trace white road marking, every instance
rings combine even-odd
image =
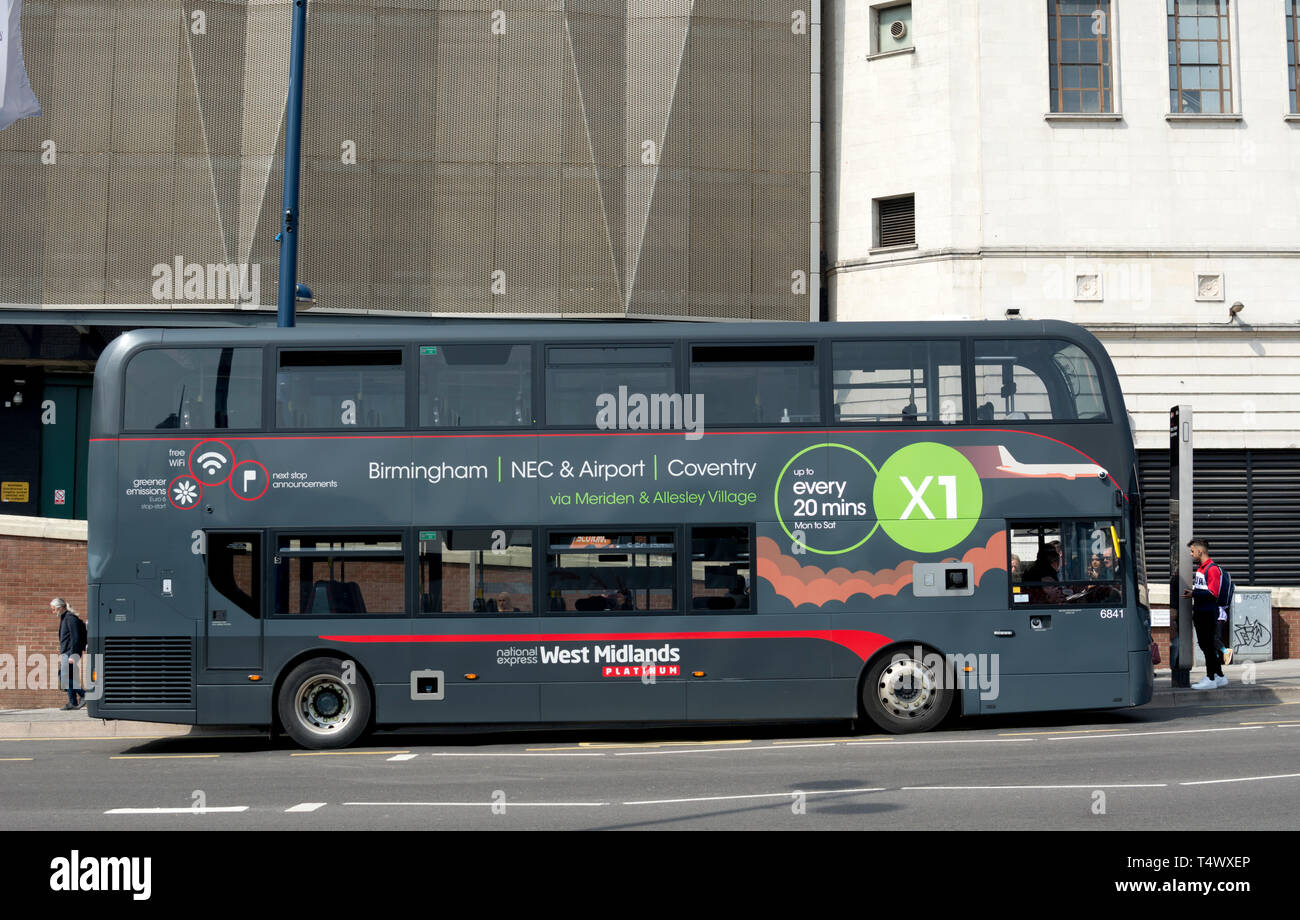
[[[498,802],[492,801],[474,802],[343,802],[344,806],[417,807],[491,807],[499,805],[507,809],[522,807],[600,807],[610,804],[606,802],[518,802],[506,800]]]
[[[405,750],[380,750],[376,751],[362,750],[347,750],[343,751],[307,751],[290,753],[290,757],[305,757],[310,756],[315,757],[338,756],[377,756],[410,753]]]
[[[328,803],[318,802],[309,802],[307,803],[301,803],[284,810],[287,813],[305,813],[314,812]]]
[[[892,747],[898,745],[927,744],[972,743],[1015,743],[1032,742],[1038,739],[1030,738],[977,738],[973,739],[943,739],[882,742],[848,742],[848,746],[865,746]]]
[[[956,791],[1022,790],[1056,790],[1134,788],[1159,788],[1166,787],[1168,783],[1134,784],[1111,784],[1100,783],[1096,784],[1050,785],[995,785],[973,786],[907,786],[901,787],[901,791],[929,791],[933,790]]]
[[[1263,726],[1256,726],[1202,729],[1144,732],[1133,732],[1129,733],[1085,736],[1053,737],[1046,740],[1053,741],[1108,740],[1119,738],[1142,737],[1161,735],[1176,735],[1198,733],[1212,733],[1257,730]]]
[[[1255,781],[1259,781],[1300,777],[1300,773],[1292,774],[1233,778],[1225,779],[1181,782],[1180,785],[1187,786]]]
[[[604,757],[604,753],[597,752],[585,753],[557,753],[553,754],[526,752],[430,752],[430,756],[439,757]]]
[[[395,761],[399,762],[414,759],[419,755],[413,753],[408,753],[404,754],[398,754],[388,758],[388,761],[392,762]]]
[[[788,792],[761,794],[751,794],[699,797],[659,800],[629,801],[621,804],[628,805],[651,805],[719,801],[770,798],[783,798],[788,799],[797,796],[852,794],[885,791],[884,787],[871,787],[830,790],[796,790]]]
[[[219,807],[205,807],[199,808],[189,807],[167,808],[117,808],[108,810],[103,814],[110,815],[181,814],[237,813],[247,811],[250,806],[221,806]]]
[[[836,742],[826,742],[822,743],[794,744],[746,748],[715,748],[618,752],[614,756],[642,756],[665,755],[680,755],[719,752],[746,753],[762,751],[780,751],[819,747],[835,746]]]

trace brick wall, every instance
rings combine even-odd
[[[58,653],[58,618],[50,611],[49,602],[55,596],[62,596],[85,622],[88,611],[86,560],[86,543],[81,541],[0,535],[0,656],[9,656],[0,660],[0,709],[60,706],[67,702],[66,693],[57,689],[49,690],[17,689],[10,681],[17,681],[18,655],[22,646],[25,656],[40,655],[48,663],[48,655]],[[24,664],[22,668],[25,684],[29,668]]]

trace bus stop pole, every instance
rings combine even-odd
[[[307,0],[294,0],[292,26],[291,54],[286,116],[283,201],[278,291],[277,327],[293,327],[295,323],[295,303],[297,284],[297,247],[301,144],[301,129]]]
[[[1194,661],[1192,601],[1182,597],[1182,592],[1191,588],[1193,580],[1192,563],[1186,546],[1193,537],[1194,508],[1193,499],[1193,481],[1192,406],[1178,405],[1170,409],[1170,650],[1171,684],[1174,688],[1190,688],[1190,672]]]

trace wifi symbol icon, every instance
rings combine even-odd
[[[191,450],[189,471],[206,486],[220,485],[228,475],[235,461],[233,451],[221,440],[208,440],[197,445]]]
[[[200,466],[209,476],[215,476],[228,462],[228,458],[216,451],[210,451],[201,455],[197,458]]]

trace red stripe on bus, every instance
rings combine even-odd
[[[862,630],[819,630],[813,631],[715,632],[583,634],[579,633],[533,633],[438,635],[324,635],[317,637],[323,641],[335,641],[353,643],[440,643],[553,641],[560,642],[587,641],[654,641],[677,640],[808,638],[832,642],[848,649],[864,661],[873,653],[891,642],[886,636]]]

